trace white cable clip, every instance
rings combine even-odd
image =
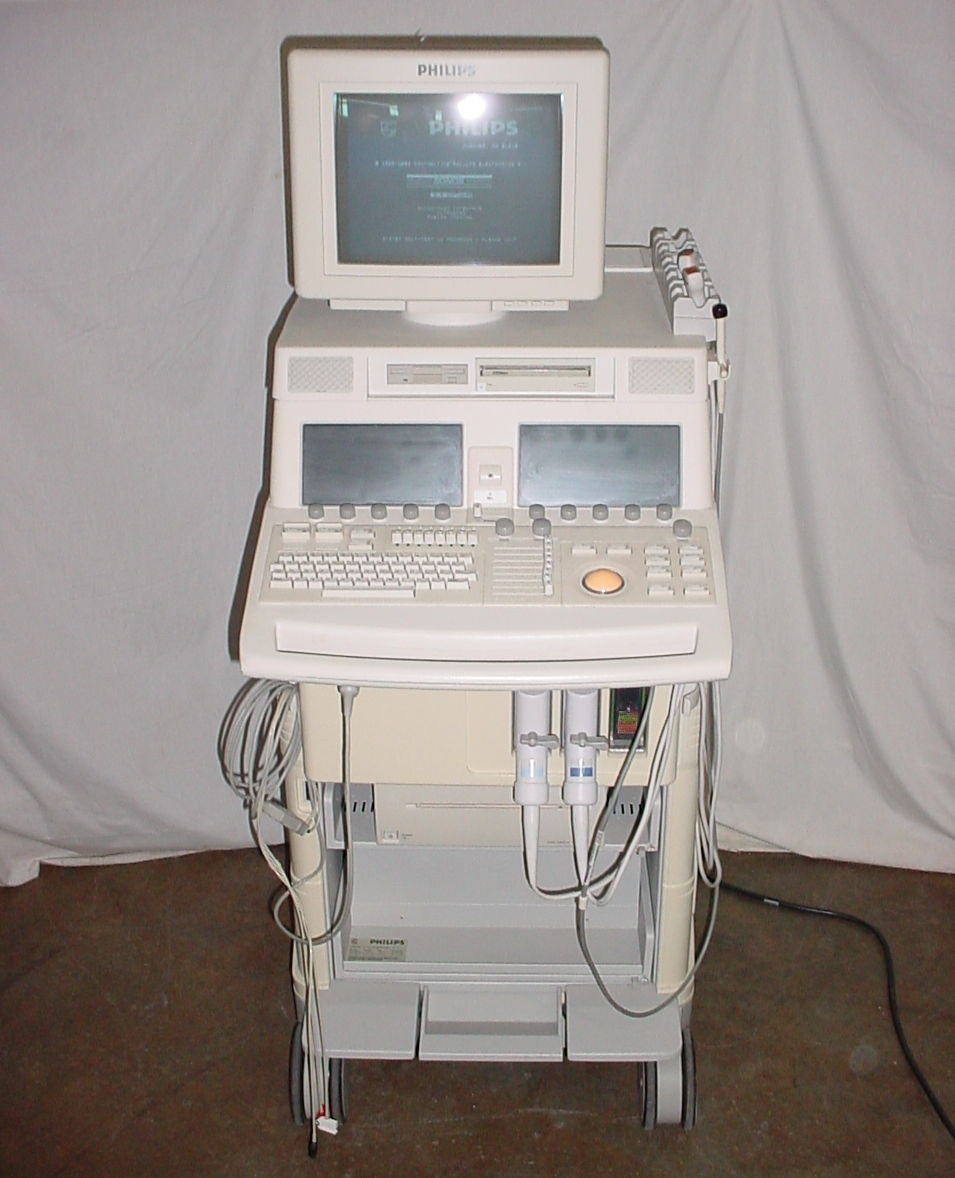
[[[589,736],[584,732],[580,732],[569,737],[569,742],[579,747],[591,747],[601,751],[605,751],[609,750],[609,740],[601,736]]]
[[[541,747],[549,749],[555,749],[559,747],[559,741],[558,737],[552,734],[539,734],[533,731],[521,735],[518,742],[529,747]]]

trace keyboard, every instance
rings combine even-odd
[[[374,529],[363,528],[290,531],[286,526],[282,531],[269,566],[269,592],[298,594],[308,592],[320,600],[345,600],[366,601],[411,600],[424,593],[468,594],[479,579],[473,549],[477,547],[479,537],[474,529],[431,529],[427,531],[397,530],[379,536]]]
[[[309,520],[306,514],[268,508],[260,533],[240,641],[243,670],[253,676],[382,685],[511,686],[552,681],[625,685],[725,677],[730,668],[730,632],[716,512],[656,513],[651,509],[635,521],[614,508],[567,522],[552,508],[532,519],[525,510],[507,518],[427,521],[412,526],[368,518],[368,509],[358,509],[356,520]]]
[[[274,526],[262,600],[299,603],[338,600],[367,602],[427,600],[434,604],[442,600],[471,604],[537,599],[543,604],[613,598],[619,601],[675,602],[716,600],[706,531],[681,518],[670,528],[609,526],[598,532],[570,527],[551,528],[546,536],[535,536],[530,527],[514,527],[500,536],[494,524],[477,527],[405,529],[294,522]],[[615,574],[607,588],[588,588],[588,573],[601,569]]]

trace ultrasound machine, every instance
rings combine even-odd
[[[635,1062],[634,1096],[645,1124],[694,1124],[697,1086],[690,1015],[695,972],[712,931],[719,877],[714,811],[719,772],[719,682],[730,674],[731,636],[717,506],[726,362],[725,311],[692,233],[654,229],[646,246],[604,246],[609,57],[597,40],[481,39],[290,40],[284,49],[290,227],[295,294],[272,343],[268,495],[259,526],[241,628],[240,663],[249,682],[226,716],[219,747],[226,776],[247,804],[259,846],[281,881],[273,915],[291,940],[295,1010],[290,1072],[292,1109],[315,1141],[345,1121],[349,1059]],[[700,947],[693,936],[698,882],[712,895]],[[267,844],[268,817],[285,827],[287,859]]]

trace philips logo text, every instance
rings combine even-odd
[[[417,63],[417,77],[460,78],[474,78],[477,74],[477,67],[472,63],[449,63],[445,64],[437,63]]]

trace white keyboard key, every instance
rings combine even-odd
[[[322,592],[322,599],[328,600],[374,601],[385,600],[413,600],[415,596],[415,590],[399,588],[389,589],[326,588]]]

